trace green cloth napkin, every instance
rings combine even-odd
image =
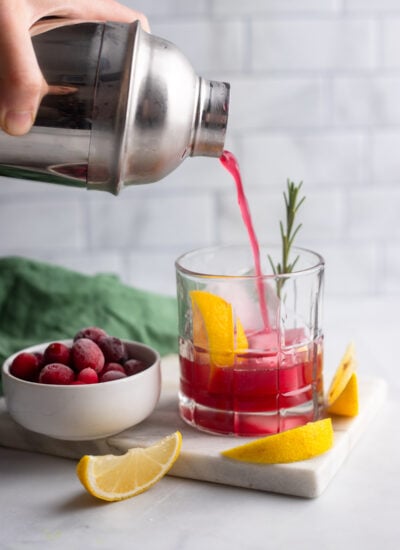
[[[164,296],[137,289],[124,284],[115,275],[103,274],[89,276],[46,263],[18,257],[0,258],[0,362],[13,353],[25,347],[40,343],[73,337],[80,328],[88,326],[98,326],[107,331],[110,335],[125,339],[132,339],[152,346],[162,355],[177,352],[178,339],[176,298]]]

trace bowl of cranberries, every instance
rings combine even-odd
[[[12,418],[26,429],[62,440],[91,440],[111,436],[137,424],[149,416],[159,400],[161,385],[160,356],[153,348],[138,342],[123,340],[108,334],[98,327],[87,327],[82,329],[71,340],[62,340],[39,344],[17,352],[4,362],[2,372],[3,387],[7,408]]]

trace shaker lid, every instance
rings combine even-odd
[[[230,87],[229,83],[207,80],[200,77],[200,88],[199,92],[197,114],[195,122],[195,131],[191,156],[203,156],[220,157],[223,151],[227,124],[228,120]]]

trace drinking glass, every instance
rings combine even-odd
[[[294,267],[291,273],[275,274],[273,268],[281,259],[281,248],[274,246],[260,247],[262,277],[255,275],[253,256],[249,247],[229,245],[195,250],[181,256],[176,262],[179,334],[180,379],[179,406],[181,417],[192,426],[209,433],[245,436],[261,436],[280,432],[318,419],[322,410],[323,394],[323,344],[322,315],[324,260],[319,254],[309,250],[292,248]]]

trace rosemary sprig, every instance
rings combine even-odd
[[[286,228],[284,228],[283,222],[280,220],[280,231],[282,243],[282,260],[275,265],[270,255],[267,255],[274,274],[288,274],[292,272],[299,258],[299,255],[290,263],[290,252],[295,238],[303,224],[299,224],[295,228],[295,220],[298,210],[305,200],[305,195],[299,200],[299,193],[303,183],[302,181],[297,185],[288,179],[287,182],[287,192],[283,193],[285,202],[286,220]],[[277,280],[277,291],[278,297],[284,283],[284,279]]]

